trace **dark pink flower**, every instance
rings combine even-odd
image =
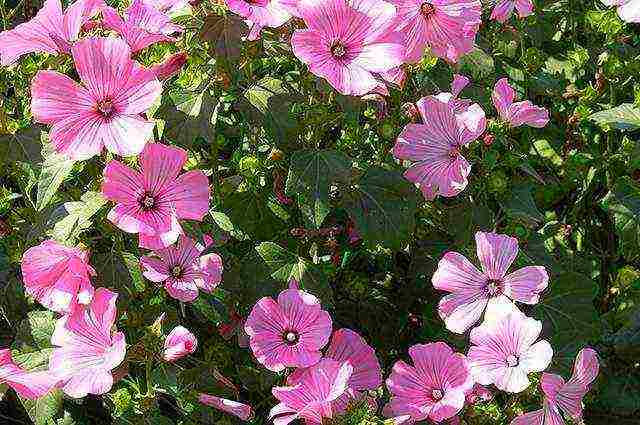
[[[143,0],[133,0],[122,18],[115,9],[108,7],[103,11],[103,24],[106,28],[114,30],[123,37],[130,47],[133,53],[137,52],[149,46],[158,42],[175,42],[178,38],[174,35],[183,33],[183,27],[172,23],[170,18],[165,14]]]
[[[291,15],[286,8],[281,4],[286,0],[226,0],[226,4],[231,11],[245,18],[250,28],[250,32],[248,36],[249,41],[258,39],[263,28],[275,28],[279,27],[291,19]]]
[[[173,362],[187,355],[195,352],[197,347],[197,338],[187,329],[181,326],[176,326],[167,336],[164,343],[163,359],[168,362]]]
[[[218,330],[220,334],[225,340],[230,340],[234,335],[238,335],[237,336],[238,347],[244,348],[249,347],[249,337],[246,333],[244,329],[245,319],[241,316],[234,310],[231,310],[229,315],[231,320],[227,323],[223,323],[218,326]]]
[[[62,390],[68,395],[75,398],[80,398],[90,394],[104,394],[110,390],[114,381],[112,371],[124,360],[126,349],[125,334],[113,330],[116,318],[116,306],[117,294],[103,288],[98,288],[89,306],[77,309],[72,313],[57,320],[51,340],[52,345],[56,346],[51,355],[49,363],[50,373],[56,377],[61,383]]]
[[[161,63],[153,66],[148,69],[155,75],[158,80],[163,81],[173,76],[178,74],[187,61],[188,57],[187,52],[180,52],[176,53],[169,56]]]
[[[233,415],[244,421],[247,421],[251,419],[253,415],[251,406],[238,402],[219,397],[201,393],[198,398],[199,402],[201,403],[215,408],[226,413]]]
[[[32,100],[31,109],[37,123],[52,124],[50,140],[57,151],[77,160],[87,159],[102,152],[103,147],[116,154],[124,156],[138,155],[152,135],[154,123],[140,116],[160,97],[162,86],[151,72],[130,59],[131,51],[124,41],[114,38],[91,38],[77,42],[71,49],[77,71],[84,86],[80,85],[68,77],[55,71],[39,71],[31,83]]]
[[[0,64],[5,66],[13,63],[22,55],[35,52],[55,54],[62,53],[70,53],[72,44],[77,41],[82,25],[107,6],[100,0],[79,0],[70,5],[63,15],[61,0],[46,0],[42,8],[33,19],[14,28],[0,33]]]
[[[473,345],[469,350],[468,357],[472,375],[478,384],[487,385],[493,384],[500,390],[513,393],[524,391],[530,384],[527,374],[534,372],[540,372],[545,370],[551,362],[553,351],[549,343],[545,340],[537,341],[542,329],[542,322],[527,317],[519,311],[514,311],[493,320],[488,320],[471,331],[470,340]]]
[[[386,382],[388,388],[392,395],[390,402],[384,407],[384,414],[388,417],[402,417],[409,414],[410,419],[406,419],[401,423],[412,423],[429,419],[435,422],[440,422],[453,417],[461,410],[465,402],[465,393],[471,389],[474,382],[471,375],[466,357],[460,353],[456,353],[444,342],[414,345],[408,350],[415,366],[410,365],[402,361],[396,362],[390,375]]]
[[[395,8],[388,2],[381,0],[301,0],[296,7],[307,24],[308,29],[295,31],[291,41],[294,54],[303,62],[307,64],[312,73],[327,80],[336,90],[345,95],[361,96],[377,88],[379,84],[376,75],[392,70],[403,63],[404,45],[404,34],[389,29],[395,14]]]
[[[53,240],[46,240],[39,245],[28,249],[24,254],[22,260],[22,271],[26,292],[47,308],[57,312],[69,312],[74,309],[77,304],[88,304],[93,296],[94,290],[90,280],[90,276],[95,276],[95,271],[89,264],[89,253],[79,248],[72,248],[66,247]]]
[[[430,48],[433,54],[450,62],[456,62],[459,58],[473,49],[476,35],[481,22],[481,3],[477,0],[388,0],[398,8],[395,23],[398,29],[406,33],[406,50],[405,61],[412,63],[420,61],[426,48]]]
[[[490,18],[502,23],[509,19],[515,8],[520,18],[523,18],[532,14],[534,6],[532,0],[500,0],[495,5],[491,14]]]
[[[319,300],[315,296],[294,287],[280,293],[277,301],[267,297],[260,299],[254,306],[246,321],[245,330],[249,336],[251,349],[258,361],[270,370],[278,372],[288,367],[308,367],[317,363],[321,357],[321,350],[327,343],[331,334],[332,322],[328,313],[321,309]]]
[[[221,259],[216,253],[201,255],[206,248],[185,235],[180,235],[178,242],[174,245],[154,251],[155,257],[149,256],[142,256],[141,261],[143,268],[143,275],[148,279],[154,282],[163,284],[170,296],[184,302],[190,302],[196,299],[200,290],[210,293],[216,288],[221,281],[223,268]],[[204,242],[211,242],[210,238],[206,237]]]
[[[48,372],[30,372],[26,371],[14,363],[9,349],[0,349],[0,385],[7,385],[14,389],[20,396],[31,400],[35,400],[48,393],[51,389],[57,385],[58,379]]]
[[[118,227],[128,233],[139,233],[139,246],[151,249],[160,249],[175,243],[183,232],[177,219],[185,219],[201,221],[208,212],[210,194],[207,177],[202,171],[194,170],[180,175],[181,170],[187,159],[187,153],[179,148],[150,142],[144,149],[139,158],[140,173],[115,160],[110,161],[104,171],[105,180],[102,186],[102,193],[108,199],[117,203],[108,215],[108,219]]]
[[[549,120],[549,116],[548,112],[545,108],[536,106],[529,101],[523,101],[514,103],[515,97],[515,91],[509,84],[507,78],[502,78],[495,85],[492,96],[493,103],[499,113],[500,117],[512,127],[517,127],[523,125],[539,128],[545,127]]]
[[[439,313],[449,330],[456,333],[462,333],[478,322],[486,310],[485,318],[491,319],[494,312],[513,305],[511,300],[527,304],[536,304],[548,284],[548,274],[543,266],[528,266],[507,274],[508,270],[518,254],[518,240],[512,237],[493,233],[477,232],[475,236],[477,253],[482,268],[481,272],[464,256],[456,252],[447,252],[440,261],[437,269],[432,278],[433,288],[449,292],[439,303]]]
[[[554,374],[543,373],[540,384],[544,394],[543,409],[523,414],[513,420],[510,425],[560,425],[565,424],[561,412],[576,423],[582,423],[582,399],[589,390],[592,383],[597,377],[599,370],[599,364],[596,352],[590,348],[584,348],[578,354],[576,358],[571,379],[565,383],[563,378]]]
[[[340,363],[332,359],[327,358],[295,375],[295,379],[288,380],[288,386],[282,387],[274,387],[271,392],[281,402],[271,409],[270,415],[275,425],[286,425],[297,419],[304,420],[306,425],[321,425],[324,418],[332,418],[338,413],[334,409],[334,402],[347,391],[349,380],[353,370],[352,366],[347,362]]]

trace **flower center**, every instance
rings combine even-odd
[[[339,41],[335,41],[332,45],[330,50],[331,50],[332,55],[336,58],[341,58],[345,56],[347,52],[346,53],[346,48],[343,43]]]
[[[489,279],[486,284],[486,290],[489,296],[494,297],[502,293],[501,285],[501,282],[497,280],[493,279]]]
[[[182,276],[183,272],[183,270],[181,266],[179,265],[175,265],[171,270],[171,274],[174,278],[178,278]]]
[[[509,367],[514,367],[518,366],[519,362],[519,360],[517,356],[515,355],[510,355],[506,358],[506,362]]]
[[[293,331],[285,331],[283,335],[283,340],[289,345],[295,345],[299,340],[299,336],[297,332]]]
[[[420,11],[424,18],[428,19],[436,13],[436,9],[434,5],[428,2],[423,2],[420,7]]]
[[[443,398],[443,394],[442,390],[438,389],[434,389],[432,392],[432,398],[435,400],[440,400]]]
[[[147,211],[153,209],[155,206],[156,202],[154,196],[148,193],[144,195],[143,196],[139,201],[143,210]]]
[[[111,99],[104,99],[106,100],[99,101],[97,105],[97,109],[100,114],[106,118],[108,118],[112,116],[115,112],[114,104],[113,103]]]
[[[452,160],[456,158],[460,155],[459,147],[457,146],[453,146],[449,151],[449,156]]]

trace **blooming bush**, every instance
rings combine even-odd
[[[71,424],[308,424],[359,425],[412,423],[534,425],[636,423],[640,410],[640,164],[639,10],[638,1],[544,2],[501,0],[489,5],[476,0],[117,0],[0,1],[0,423]]]

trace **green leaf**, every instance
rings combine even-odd
[[[494,59],[477,46],[471,52],[465,55],[460,59],[461,69],[464,73],[468,73],[474,77],[474,79],[481,79],[489,76],[493,74],[495,69]]]
[[[29,347],[33,349],[51,348],[50,339],[55,327],[56,319],[56,315],[53,311],[37,310],[28,312],[26,318],[19,324],[14,344],[24,350]]]
[[[638,358],[640,354],[640,308],[636,308],[634,312],[630,314],[628,323],[613,335],[613,341],[616,354],[622,358],[624,358],[631,362]]]
[[[41,152],[42,148],[42,127],[38,126],[33,126],[19,131],[15,134],[5,135],[0,135],[0,163],[7,161],[11,162],[20,161],[36,164],[41,163],[43,160]]]
[[[332,150],[308,151],[296,151],[292,157],[285,189],[288,196],[303,195],[299,198],[299,202],[310,204],[305,206],[311,211],[309,219],[318,229],[330,211],[329,202],[329,190],[331,184],[337,182],[345,184],[349,181],[351,174],[351,159],[340,153]]]
[[[406,181],[400,173],[379,168],[371,168],[352,190],[345,195],[344,206],[356,223],[356,227],[363,239],[371,245],[383,245],[398,251],[407,242],[415,224],[415,215],[418,205],[418,199],[415,188],[410,183]]]
[[[161,364],[153,370],[151,374],[151,380],[155,390],[177,397],[180,395],[180,391],[178,381],[177,370],[175,366],[166,364]]]
[[[619,248],[621,252],[627,260],[633,261],[640,256],[640,188],[630,178],[625,176],[619,179],[612,190],[600,202],[601,207],[611,215],[615,226],[618,239]]]
[[[640,126],[640,109],[629,103],[625,103],[614,108],[602,111],[593,114],[588,118],[594,121],[602,127],[609,127],[621,130],[637,130]]]
[[[243,42],[243,38],[248,32],[248,28],[243,19],[235,14],[229,13],[225,15],[211,14],[206,16],[200,34],[200,38],[209,43],[210,50],[215,57],[233,61],[239,59]]]
[[[63,399],[62,392],[58,389],[54,389],[47,394],[36,400],[30,400],[19,396],[20,401],[31,419],[35,425],[50,425],[51,421],[55,421],[62,409]]]
[[[223,198],[222,211],[229,219],[238,233],[234,234],[235,237],[241,236],[242,239],[250,238],[261,240],[270,240],[279,231],[283,228],[283,223],[267,206],[268,200],[262,193],[251,191],[245,191],[243,192],[233,192],[227,195]]]
[[[521,183],[514,186],[511,190],[510,197],[503,205],[504,209],[512,216],[526,220],[536,224],[540,223],[544,221],[544,217],[537,207],[534,200],[532,193],[534,185],[527,183]]]
[[[107,202],[100,192],[85,192],[79,201],[65,203],[63,206],[57,208],[49,219],[49,223],[54,223],[53,228],[47,233],[60,242],[68,242],[73,243],[82,232],[90,227],[92,223],[91,219]]]
[[[38,180],[37,189],[36,211],[41,211],[48,206],[51,200],[62,183],[72,170],[75,163],[75,161],[67,158],[63,155],[57,154],[53,150],[48,143],[44,145],[43,154],[44,159]]]
[[[208,91],[187,93],[183,92],[175,96],[173,101],[169,100],[164,100],[154,117],[164,120],[163,136],[171,140],[184,147],[190,148],[198,137],[210,142],[214,142],[215,130],[220,103],[210,95]]]
[[[132,295],[137,292],[140,293],[145,290],[146,285],[139,262],[138,258],[135,254],[127,252],[108,252],[106,253],[96,253],[92,261],[95,266],[98,277],[102,280],[102,285],[110,288],[117,289],[120,293]]]

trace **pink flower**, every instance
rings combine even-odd
[[[324,418],[332,418],[338,412],[334,411],[334,402],[347,391],[349,380],[353,370],[352,366],[347,362],[340,363],[334,360],[327,358],[297,374],[294,380],[288,380],[288,386],[282,387],[274,387],[271,392],[281,402],[271,409],[270,415],[275,425],[286,425],[297,419],[304,420],[306,425],[315,424],[321,424]]]
[[[259,38],[261,32],[264,27],[273,28],[279,27],[291,19],[291,15],[288,11],[282,4],[285,0],[226,0],[227,7],[234,13],[246,19],[247,23],[250,28],[250,32],[247,38],[250,40],[255,40]]]
[[[405,61],[412,63],[419,62],[422,58],[425,50],[428,46],[433,54],[450,62],[457,62],[459,58],[473,49],[475,42],[475,37],[481,23],[481,3],[477,0],[388,0],[396,6],[398,12],[395,21],[397,28],[407,34]]]
[[[146,3],[152,6],[157,10],[163,13],[167,14],[171,14],[179,11],[189,6],[189,1],[185,0],[145,0],[145,4]]]
[[[0,385],[7,385],[14,389],[20,396],[31,400],[35,400],[41,397],[50,391],[59,381],[48,372],[28,372],[23,369],[14,363],[9,349],[0,349]]]
[[[423,120],[423,124],[408,124],[398,138],[392,154],[398,159],[415,162],[404,174],[406,179],[418,185],[426,199],[431,200],[437,196],[452,197],[461,192],[467,185],[467,178],[470,172],[471,166],[460,153],[460,149],[476,139],[480,134],[476,132],[468,131],[467,124],[457,113],[454,102],[444,102],[433,96],[429,96],[421,99],[416,103]],[[477,130],[484,129],[484,125],[479,126]]]
[[[55,54],[62,53],[70,53],[72,45],[78,38],[82,25],[106,6],[102,0],[79,0],[69,6],[64,14],[63,14],[60,0],[46,0],[42,8],[33,19],[11,30],[0,32],[0,64],[5,66],[13,63],[22,55],[34,52]]]
[[[90,394],[104,394],[111,389],[114,379],[111,371],[119,365],[124,359],[126,351],[125,337],[123,333],[112,331],[116,317],[116,304],[117,294],[103,288],[98,288],[89,307],[77,309],[72,313],[57,320],[51,342],[56,347],[52,352],[49,363],[50,373],[61,381],[62,389],[67,395],[76,398],[80,398]]]
[[[166,337],[164,344],[163,359],[168,362],[173,362],[187,355],[195,352],[197,347],[197,338],[188,330],[181,326],[177,326]]]
[[[165,59],[162,63],[152,66],[149,70],[155,75],[158,80],[163,81],[173,76],[178,74],[184,65],[187,61],[188,57],[187,53],[182,51],[171,55]]]
[[[507,274],[509,268],[518,254],[518,240],[512,237],[493,233],[476,232],[475,236],[477,253],[482,269],[482,273],[464,256],[456,252],[447,252],[440,261],[437,269],[432,278],[433,288],[449,292],[439,303],[439,313],[449,330],[456,333],[463,333],[473,325],[478,322],[486,309],[485,318],[492,318],[496,311],[512,305],[511,300],[527,304],[536,304],[548,284],[548,274],[543,266],[528,266]]]
[[[453,417],[461,410],[465,402],[465,393],[471,389],[474,382],[471,376],[466,356],[455,352],[444,342],[414,345],[408,350],[415,366],[411,366],[403,361],[396,362],[389,377],[386,382],[388,388],[392,395],[390,402],[384,407],[384,416],[391,417],[410,415],[410,419],[402,423],[410,423],[430,419],[435,422],[440,422]]]
[[[39,245],[28,249],[23,256],[21,266],[26,292],[50,310],[58,312],[68,312],[74,309],[77,304],[88,304],[93,296],[94,290],[90,280],[90,276],[95,276],[95,271],[89,264],[89,253],[81,249],[66,247],[53,240],[46,240]]]
[[[223,267],[221,258],[215,253],[203,255],[204,247],[185,235],[180,235],[176,245],[156,250],[154,254],[158,257],[144,256],[140,260],[143,267],[143,275],[148,279],[157,283],[163,283],[170,296],[184,302],[191,302],[197,298],[199,289],[211,293],[221,281]],[[210,238],[206,237],[204,242],[211,242]]]
[[[513,103],[515,98],[515,91],[509,84],[507,78],[502,78],[495,85],[492,96],[493,103],[502,119],[507,122],[513,127],[517,127],[525,124],[532,127],[540,128],[545,127],[549,120],[549,116],[548,111],[544,108],[533,105],[530,101],[524,101]]]
[[[640,0],[601,0],[604,5],[611,6],[617,6],[617,13],[622,20],[629,23],[640,23]]]
[[[77,42],[71,49],[78,74],[85,86],[81,86],[67,76],[54,71],[39,71],[31,83],[32,98],[31,107],[35,120],[41,123],[52,124],[50,139],[57,151],[77,160],[86,159],[99,154],[104,147],[116,154],[126,156],[139,154],[152,135],[154,123],[140,116],[160,97],[162,87],[153,74],[130,59],[131,51],[123,40],[112,38],[91,38]]]
[[[294,54],[303,62],[307,64],[312,73],[327,80],[336,90],[345,95],[360,96],[372,91],[378,86],[379,82],[374,74],[384,73],[397,67],[403,62],[404,46],[404,34],[389,29],[395,14],[395,8],[388,2],[381,0],[301,0],[296,7],[307,24],[308,29],[295,31],[291,41]]]
[[[493,399],[493,393],[487,388],[483,386],[476,383],[465,395],[466,403],[472,405],[488,401]]]
[[[479,384],[486,385],[494,384],[500,390],[513,393],[524,391],[530,384],[527,375],[532,372],[540,372],[546,369],[550,363],[554,352],[546,339],[536,342],[542,329],[542,323],[516,311],[507,314],[495,320],[486,321],[471,331],[470,340],[473,345],[470,349],[468,355],[472,375]]]
[[[321,357],[321,350],[328,342],[332,328],[332,322],[328,313],[321,309],[319,300],[314,296],[304,291],[296,289],[295,286],[280,293],[277,302],[271,298],[265,297],[259,300],[254,306],[246,321],[245,330],[250,339],[250,346],[258,361],[268,369],[277,372],[281,371],[287,367],[308,367],[317,363]]]
[[[599,369],[597,354],[591,347],[580,350],[576,358],[571,379],[565,383],[563,378],[554,374],[543,373],[540,385],[544,394],[543,409],[521,415],[512,421],[510,425],[543,425],[547,424],[562,425],[564,421],[560,412],[562,412],[576,423],[582,423],[582,399],[589,390],[592,382],[596,379]]]
[[[202,171],[194,170],[178,175],[187,159],[187,153],[179,148],[150,142],[144,149],[139,158],[140,172],[133,170],[116,160],[111,160],[104,170],[105,181],[102,185],[102,192],[105,197],[117,204],[108,214],[108,219],[125,232],[139,234],[139,246],[151,249],[160,249],[175,243],[182,232],[178,219],[202,220],[208,212],[209,202],[209,193],[208,179]]]
[[[224,412],[235,416],[244,421],[247,421],[251,419],[253,415],[251,406],[238,402],[206,394],[200,393],[198,399],[200,403],[213,407]]]
[[[463,137],[476,139],[486,130],[486,117],[482,108],[479,104],[475,103],[468,99],[461,99],[457,97],[463,89],[468,85],[470,81],[466,76],[455,74],[451,86],[451,92],[442,92],[434,97],[444,102],[448,102],[452,107],[458,121],[463,127]]]
[[[509,19],[515,7],[520,18],[523,18],[532,14],[534,6],[531,0],[499,0],[494,7],[490,18],[502,23]]]
[[[183,27],[172,23],[170,18],[165,14],[159,11],[151,5],[144,2],[144,0],[134,0],[126,11],[124,19],[120,16],[116,10],[110,7],[105,8],[103,12],[103,24],[106,28],[114,30],[124,38],[131,48],[133,53],[137,52],[149,46],[158,42],[175,42],[178,38],[171,35],[175,34],[179,34],[183,32]]]

